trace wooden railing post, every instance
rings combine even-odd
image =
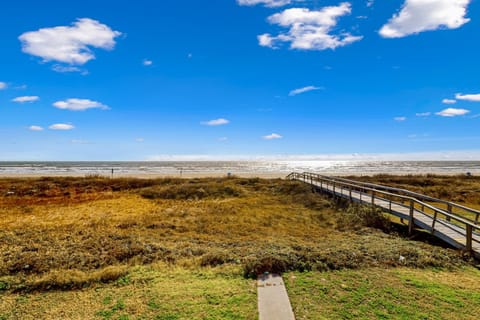
[[[473,227],[469,224],[467,224],[466,227],[466,249],[468,252],[472,252],[472,239]]]
[[[352,188],[353,187],[349,186],[349,197],[351,203],[352,201]]]
[[[409,214],[410,218],[409,223],[409,234],[412,235],[414,231],[414,202],[411,198],[410,200],[410,210]]]
[[[452,207],[450,203],[448,203],[447,208],[447,212],[451,214],[452,212]],[[448,215],[446,218],[447,221],[450,221],[451,219]]]
[[[371,203],[373,207],[375,203],[374,204],[375,195],[375,191],[372,190],[371,199]]]
[[[436,224],[437,214],[438,213],[435,209],[434,214],[432,225],[432,233],[434,232],[435,222]]]

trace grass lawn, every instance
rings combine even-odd
[[[227,178],[189,179],[110,179],[98,177],[79,178],[0,179],[0,320],[13,319],[257,319],[255,275],[265,271],[284,273],[297,319],[346,318],[418,318],[431,314],[438,318],[468,318],[478,312],[478,273],[459,252],[422,241],[412,241],[394,229],[384,231],[369,227],[367,221],[384,222],[385,217],[360,209],[342,207],[313,192],[303,183],[281,180]],[[477,187],[476,180],[472,180],[469,190]],[[453,197],[461,191],[452,188]]]
[[[293,272],[285,275],[285,280],[293,308],[297,319],[477,319],[480,312],[480,271],[470,267],[451,271],[431,269],[412,269],[408,268],[356,270],[346,270],[327,272]]]

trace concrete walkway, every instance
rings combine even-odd
[[[295,319],[289,299],[282,277],[274,274],[266,274],[258,277],[257,283],[258,299],[259,320],[293,320]]]

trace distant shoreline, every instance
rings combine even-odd
[[[291,172],[237,172],[239,173],[232,172],[231,174],[218,172],[185,172],[181,174],[157,173],[146,173],[142,174],[134,173],[114,173],[113,178],[127,178],[148,179],[171,178],[182,178],[186,179],[201,178],[221,178],[230,177],[271,179],[284,178]],[[452,176],[463,175],[467,176],[465,172],[452,172],[448,173],[444,172],[427,172],[423,173],[415,172],[393,172],[389,173],[381,172],[370,172],[366,173],[352,172],[339,173],[335,172],[330,173],[326,172],[322,172],[318,174],[329,176],[368,176],[381,175],[404,176],[423,176],[428,174],[442,176]],[[0,179],[5,178],[31,178],[54,177],[92,177],[96,176],[106,178],[112,178],[111,174],[100,174],[64,173],[34,173],[36,174],[28,173],[4,174],[0,173]],[[473,176],[480,176],[480,171],[469,173]]]

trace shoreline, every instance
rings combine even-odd
[[[172,178],[194,179],[195,178],[223,178],[227,177],[250,178],[275,179],[280,178],[285,178],[291,172],[206,172],[200,171],[198,172],[186,172],[171,174],[173,173],[125,173],[103,174],[92,172],[83,173],[77,172],[61,172],[57,173],[53,172],[23,173],[0,173],[0,179],[31,178],[54,177],[94,177],[96,176],[106,178],[126,178],[149,179]],[[423,176],[427,175],[444,176],[467,176],[466,172],[455,171],[447,172],[442,171],[420,172],[385,172],[379,171],[377,172],[318,172],[318,174],[328,176],[359,176],[357,177],[366,176],[384,175],[401,176]],[[480,170],[475,170],[470,172],[471,176],[480,176]]]

